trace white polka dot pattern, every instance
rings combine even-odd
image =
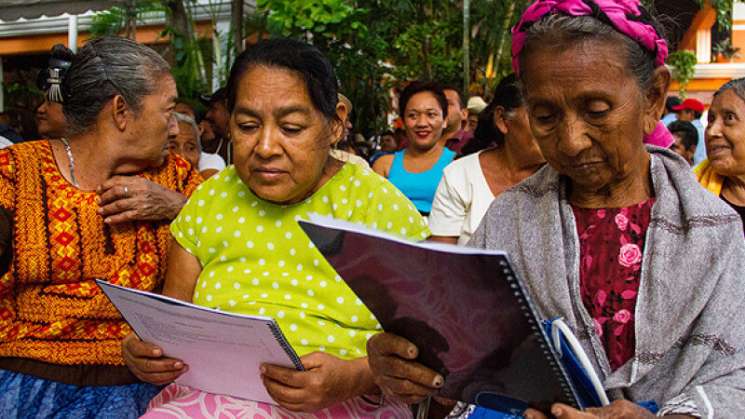
[[[292,206],[278,206],[259,199],[241,182],[232,166],[205,182],[200,190],[194,194],[171,226],[172,233],[181,246],[198,258],[203,269],[193,298],[196,304],[245,314],[270,316],[276,319],[292,345],[300,355],[316,351],[324,351],[346,359],[364,355],[367,339],[381,329],[374,317],[334,271],[296,223],[314,213],[363,224],[415,240],[426,238],[429,234],[426,224],[413,205],[400,194],[390,193],[396,189],[384,179],[355,165],[347,164],[309,199]]]

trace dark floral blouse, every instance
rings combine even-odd
[[[583,303],[590,315],[594,320],[596,332],[601,338],[612,369],[616,370],[635,355],[635,309],[640,281],[646,231],[649,225],[654,198],[628,208],[596,209],[573,208],[580,242],[580,290]]]

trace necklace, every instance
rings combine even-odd
[[[71,182],[75,187],[79,187],[79,184],[76,178],[74,168],[75,170],[75,166],[74,159],[71,147],[68,140],[64,136],[61,140],[65,148],[68,157]]]

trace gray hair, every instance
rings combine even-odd
[[[128,39],[115,37],[104,37],[90,41],[83,46],[75,58],[63,81],[62,90],[64,97],[63,111],[69,124],[68,130],[70,135],[84,132],[93,126],[100,112],[110,99],[117,95],[121,95],[131,110],[137,113],[141,110],[142,99],[156,90],[160,77],[170,73],[170,66],[160,55],[150,48]]]
[[[191,116],[181,113],[177,112],[173,112],[173,115],[177,121],[177,122],[181,122],[189,124],[191,126],[195,136],[198,148],[200,152],[202,151],[201,138],[198,126],[195,120]]]
[[[716,97],[728,90],[732,90],[739,98],[745,102],[745,78],[740,78],[729,81],[718,89],[718,91],[713,96]]]
[[[636,79],[639,86],[643,91],[651,87],[656,66],[655,61],[656,57],[654,52],[647,51],[634,40],[619,32],[609,24],[593,16],[569,16],[561,14],[552,14],[535,23],[527,30],[527,38],[525,47],[520,57],[521,62],[525,62],[528,51],[539,45],[543,48],[565,48],[568,44],[591,39],[602,40],[623,46],[626,51],[626,62],[624,67],[629,69]],[[658,34],[662,34],[660,26],[654,21],[646,22],[654,27]]]

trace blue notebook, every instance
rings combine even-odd
[[[574,334],[561,318],[557,318],[550,320],[544,320],[542,324],[550,343],[557,354],[574,387],[579,402],[584,408],[605,406],[609,404],[609,400],[606,395],[601,382],[585,353]],[[517,414],[511,409],[496,405],[486,408],[482,406],[475,409],[468,419],[519,419],[524,416]],[[637,402],[642,407],[656,414],[659,408],[655,401]]]

